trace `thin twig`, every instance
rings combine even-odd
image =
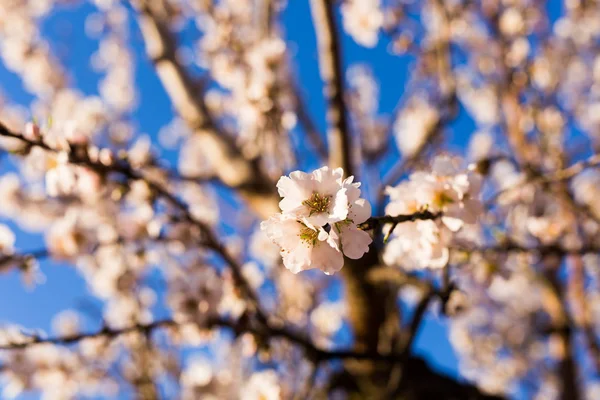
[[[417,306],[410,324],[408,332],[408,336],[404,345],[403,354],[407,357],[411,354],[413,345],[418,333],[421,326],[422,321],[426,313],[428,307],[431,301],[436,297],[437,293],[434,291],[430,291],[426,293]]]
[[[162,197],[176,209],[182,213],[184,219],[191,224],[197,226],[204,235],[203,243],[210,249],[214,251],[230,266],[236,283],[248,299],[262,320],[266,320],[266,315],[262,310],[257,296],[254,292],[242,273],[242,267],[237,261],[218,240],[210,227],[204,222],[196,218],[189,210],[188,205],[160,184],[145,176],[141,171],[137,171],[124,161],[120,160],[112,164],[108,165],[90,160],[86,153],[76,152],[71,152],[69,155],[69,162],[78,165],[83,165],[102,175],[110,173],[117,173],[122,175],[130,181],[135,181],[140,180],[145,182],[149,188]],[[36,146],[52,152],[57,152],[57,150],[52,148],[42,140],[34,141],[26,139],[22,135],[11,132],[5,126],[0,123],[0,136],[10,137],[21,140],[31,146]]]
[[[595,154],[587,158],[575,163],[568,167],[548,175],[539,174],[528,179],[523,179],[513,185],[500,190],[494,194],[487,200],[485,204],[488,209],[492,204],[502,196],[508,194],[529,184],[545,184],[561,182],[569,180],[582,172],[588,168],[596,167],[600,165],[600,154]]]
[[[433,213],[429,211],[425,210],[410,214],[403,214],[395,216],[390,216],[372,217],[363,223],[358,225],[358,228],[364,230],[370,230],[375,229],[389,223],[394,226],[400,223],[407,222],[413,222],[419,220],[432,220],[436,219],[442,215],[439,213]]]

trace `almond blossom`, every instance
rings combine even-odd
[[[368,251],[372,239],[369,234],[361,230],[357,226],[368,219],[371,213],[371,207],[368,201],[360,198],[360,183],[353,183],[353,176],[343,180],[343,170],[339,168],[333,170],[326,166],[309,173],[298,171],[292,172],[289,177],[281,177],[277,185],[282,199],[279,204],[282,213],[276,215],[261,224],[261,228],[273,242],[280,247],[285,267],[294,273],[313,268],[319,268],[327,274],[332,274],[340,270],[344,265],[343,255],[356,260]]]
[[[378,41],[378,30],[383,27],[384,19],[384,15],[381,9],[381,5],[379,0],[349,0],[344,2],[341,8],[344,30],[359,44],[366,47],[374,47]]]
[[[280,252],[283,258],[284,265],[293,273],[298,273],[304,270],[319,268],[327,274],[332,274],[340,270],[344,263],[343,256],[334,237],[326,232],[323,228],[317,228],[308,222],[300,222],[292,215],[278,214],[261,224],[261,229],[265,230],[270,239],[281,248]]]
[[[417,172],[410,175],[409,180],[395,187],[388,187],[386,191],[391,200],[386,209],[386,214],[394,216],[427,210],[433,213],[441,213],[440,221],[424,220],[412,221],[385,228],[389,232],[392,228],[391,237],[382,257],[387,264],[398,264],[408,269],[419,268],[443,268],[449,260],[448,246],[454,233],[458,231],[466,224],[475,224],[483,208],[478,196],[481,188],[481,178],[475,172],[460,169],[458,160],[447,156],[437,156],[433,163],[431,172]]]
[[[339,168],[332,170],[327,167],[323,167],[309,174],[299,171],[292,172],[289,177],[281,177],[277,184],[279,193],[283,198],[279,203],[282,213],[292,215],[300,219],[304,218],[307,222],[319,226],[345,220],[348,214],[348,199],[345,188],[341,188],[341,180],[343,176],[343,170]]]
[[[273,370],[263,370],[265,371],[258,372],[252,375],[246,384],[240,389],[240,399],[245,400],[278,400],[282,398],[281,393],[281,389],[279,385],[277,373]]]
[[[14,251],[15,235],[11,229],[5,224],[0,224],[0,254],[10,254]]]

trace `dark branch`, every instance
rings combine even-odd
[[[86,151],[70,151],[69,160],[72,164],[85,166],[102,175],[113,173],[120,174],[130,181],[143,180],[155,192],[164,199],[182,214],[185,221],[199,228],[204,236],[203,244],[218,254],[230,267],[237,285],[246,296],[263,320],[267,318],[259,305],[258,298],[243,275],[241,266],[219,241],[208,225],[202,221],[195,218],[189,210],[188,205],[160,184],[147,177],[140,171],[136,170],[124,160],[119,160],[109,165],[91,160]],[[10,131],[0,122],[0,136],[10,137],[21,140],[30,146],[36,146],[52,152],[58,152],[42,140],[34,141],[25,138],[21,135]]]
[[[358,228],[364,230],[370,230],[379,228],[388,223],[391,224],[396,224],[406,222],[413,222],[419,220],[430,220],[437,219],[441,214],[437,213],[433,213],[429,211],[425,210],[426,211],[420,211],[413,214],[409,214],[393,216],[372,217],[363,223],[358,225]]]
[[[344,98],[344,81],[341,60],[341,49],[337,36],[336,21],[334,11],[334,2],[326,0],[310,0],[314,28],[316,33],[319,59],[319,67],[324,86],[323,90],[327,105],[326,114],[328,122],[329,164],[332,168],[342,167],[347,176],[353,175],[351,136],[348,124],[348,113]]]
[[[429,380],[443,386],[437,386],[435,390],[442,391],[451,396],[462,395],[468,393],[477,399],[497,399],[501,397],[488,396],[482,393],[474,386],[464,383],[457,382],[450,378],[436,372],[429,367],[426,362],[417,357],[405,356],[401,354],[381,354],[373,352],[359,352],[351,350],[326,350],[316,346],[308,339],[301,335],[292,332],[284,328],[278,328],[270,326],[255,326],[242,320],[236,321],[213,316],[199,326],[208,329],[219,327],[230,329],[237,335],[249,332],[261,337],[271,338],[283,338],[300,347],[311,357],[318,362],[340,359],[371,360],[384,362],[392,364],[404,363],[406,372],[411,377],[410,386],[416,383],[423,385]],[[89,338],[115,338],[128,333],[139,332],[147,335],[161,328],[176,328],[184,324],[170,319],[162,319],[146,324],[137,324],[119,329],[105,327],[95,332],[83,333],[71,336],[46,338],[36,335],[29,336],[22,342],[7,344],[0,346],[0,350],[18,350],[41,344],[72,345]]]

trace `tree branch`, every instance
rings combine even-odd
[[[396,224],[406,222],[413,222],[419,220],[432,220],[436,219],[442,215],[439,213],[433,213],[429,211],[425,210],[410,214],[403,214],[395,216],[390,216],[372,217],[363,223],[358,225],[358,228],[364,230],[369,230],[376,229],[388,223],[392,224]]]
[[[117,173],[132,181],[140,180],[145,182],[149,188],[155,192],[183,215],[183,219],[189,223],[199,228],[204,236],[203,244],[218,254],[231,269],[236,283],[240,289],[246,296],[261,319],[266,320],[266,316],[260,306],[258,298],[243,275],[241,266],[235,258],[231,256],[224,246],[220,243],[210,227],[202,221],[194,217],[189,210],[188,205],[160,184],[147,177],[140,171],[136,170],[123,160],[119,160],[112,164],[108,165],[91,160],[86,152],[69,152],[69,163],[85,166],[102,175]],[[29,140],[20,135],[10,131],[0,122],[0,136],[9,137],[21,140],[31,146],[36,146],[51,152],[58,152],[42,140],[36,141]]]
[[[271,182],[258,166],[257,162],[245,159],[239,150],[226,137],[219,129],[208,110],[201,96],[196,93],[194,82],[185,69],[177,62],[175,40],[162,17],[154,10],[159,2],[152,2],[145,0],[134,1],[139,13],[139,23],[146,46],[147,55],[154,63],[157,73],[165,88],[177,112],[202,141],[205,151],[203,155],[207,157],[217,177],[227,186],[238,189],[253,210],[263,217],[270,215],[277,211],[277,196]]]
[[[263,337],[272,338],[282,338],[302,348],[308,355],[318,362],[342,359],[374,360],[393,364],[406,362],[407,374],[411,375],[411,386],[416,382],[423,384],[429,380],[440,383],[436,390],[445,391],[449,396],[466,393],[472,393],[476,399],[500,399],[500,397],[484,395],[474,386],[456,381],[432,370],[425,361],[415,357],[406,357],[402,354],[381,354],[374,352],[358,352],[351,350],[326,350],[316,346],[308,339],[287,329],[261,325],[256,326],[243,320],[234,320],[217,317],[212,317],[198,325],[202,328],[209,329],[218,327],[230,329],[238,336],[243,333],[248,332]],[[117,329],[106,327],[94,332],[82,333],[70,336],[44,338],[38,335],[30,335],[22,341],[0,345],[0,350],[18,350],[41,344],[71,345],[90,338],[116,338],[122,335],[135,332],[149,334],[161,328],[173,328],[194,322],[178,322],[167,318],[144,324],[136,324],[128,327]]]
[[[598,167],[600,164],[600,154],[593,154],[593,155],[583,160],[577,162],[568,167],[565,168],[548,175],[538,174],[536,176],[525,179],[513,185],[499,191],[492,195],[485,203],[486,208],[488,208],[497,200],[502,196],[520,188],[527,184],[541,184],[543,185],[552,183],[568,181],[588,168]]]
[[[341,63],[341,51],[339,42],[336,35],[337,31],[334,10],[334,2],[327,0],[310,0],[314,28],[317,38],[319,62],[319,67],[324,87],[323,91],[327,105],[326,113],[328,124],[327,132],[329,147],[329,166],[333,168],[342,167],[347,176],[353,175],[351,136],[349,130],[346,105],[344,99],[344,83],[343,71]]]

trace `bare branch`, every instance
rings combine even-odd
[[[311,357],[318,362],[340,359],[374,360],[394,364],[404,362],[408,371],[414,367],[413,378],[423,383],[430,379],[444,384],[439,389],[446,390],[449,395],[463,393],[472,393],[476,399],[500,399],[500,397],[483,395],[476,387],[455,381],[430,369],[424,361],[418,358],[406,357],[402,354],[383,354],[368,352],[358,352],[351,350],[326,350],[316,346],[308,339],[287,329],[268,326],[256,326],[243,320],[234,320],[217,317],[211,317],[198,326],[207,330],[218,327],[230,329],[237,335],[247,332],[270,339],[282,338],[300,347]],[[44,338],[38,335],[31,335],[28,340],[1,345],[0,350],[18,350],[41,344],[70,345],[91,338],[116,338],[125,334],[139,332],[147,335],[159,329],[166,328],[175,328],[188,324],[197,324],[193,322],[178,322],[167,318],[144,324],[136,324],[125,328],[117,329],[106,327],[94,332],[77,334],[69,336]]]
[[[489,207],[501,197],[523,187],[523,185],[530,184],[547,184],[567,181],[589,168],[598,167],[600,164],[600,154],[595,154],[570,166],[547,175],[537,174],[533,177],[521,181],[513,185],[499,191],[492,195],[486,202],[486,207]]]
[[[353,174],[351,137],[348,124],[348,115],[344,97],[344,87],[340,45],[336,35],[337,30],[334,12],[334,2],[326,0],[310,0],[314,28],[316,33],[319,59],[319,67],[324,86],[323,90],[327,105],[326,113],[328,122],[329,164],[332,168],[342,167],[348,176]]]
[[[194,82],[185,69],[177,62],[175,41],[160,14],[155,9],[159,2],[152,2],[142,0],[134,2],[139,12],[139,23],[146,46],[146,52],[155,65],[157,73],[171,99],[176,110],[194,132],[202,141],[205,150],[203,154],[207,157],[219,179],[226,185],[233,188],[239,188],[241,193],[253,210],[263,217],[276,212],[277,199],[269,179],[263,174],[255,160],[251,161],[245,159],[241,153],[227,137],[219,129],[217,125],[213,120],[201,96],[196,93]]]
[[[367,230],[375,229],[387,223],[396,224],[406,222],[413,222],[419,220],[432,220],[440,217],[440,213],[433,213],[429,211],[425,210],[416,213],[403,215],[392,216],[372,217],[363,223],[358,225],[358,229]]]
[[[147,177],[140,171],[136,170],[126,162],[121,160],[109,165],[107,165],[94,161],[89,158],[86,152],[71,152],[69,155],[69,162],[73,164],[85,166],[102,175],[112,173],[116,173],[122,175],[130,181],[135,181],[139,180],[143,181],[154,191],[163,198],[183,215],[184,220],[198,227],[204,236],[203,244],[210,249],[217,253],[229,266],[233,272],[233,276],[237,284],[248,299],[255,310],[264,321],[266,318],[256,295],[242,273],[242,267],[234,257],[230,255],[224,246],[220,242],[207,224],[193,216],[189,209],[188,205],[160,184]],[[5,126],[0,123],[0,136],[9,137],[21,140],[31,146],[36,146],[52,152],[58,151],[48,145],[42,140],[36,141],[28,140],[21,135],[9,131]]]

